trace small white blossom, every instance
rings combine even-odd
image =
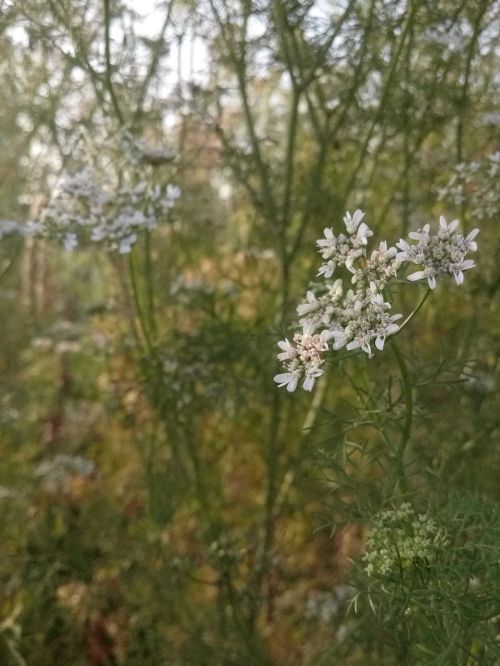
[[[276,357],[280,360],[287,360],[294,359],[297,355],[297,351],[289,341],[286,339],[283,341],[278,341],[278,345],[283,351]]]
[[[313,292],[310,289],[306,294],[306,302],[302,303],[297,308],[297,314],[300,316],[311,313],[320,307],[320,303]]]
[[[365,245],[367,241],[367,237],[373,235],[373,233],[366,224],[362,221],[365,214],[362,210],[357,209],[352,216],[347,211],[344,217],[343,221],[349,234],[355,234]]]
[[[274,380],[280,388],[285,386],[289,392],[293,392],[297,388],[298,382],[300,378],[301,372],[298,367],[296,370],[286,373],[277,374],[274,378]]]

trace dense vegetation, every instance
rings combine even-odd
[[[500,4],[495,0],[157,0],[0,0],[0,303],[1,325],[0,370],[0,664],[39,666],[185,666],[500,664],[500,490],[498,362],[500,351],[500,189]],[[464,233],[478,227],[476,263],[460,286],[447,277],[427,295],[425,286],[399,275],[386,290],[396,312],[410,313],[425,298],[416,315],[371,358],[355,349],[329,351],[313,391],[279,389],[272,378],[281,371],[276,343],[298,330],[296,310],[308,289],[318,289],[316,242],[327,227],[342,233],[345,210],[364,209],[375,242],[395,243],[429,222],[436,229],[440,215],[459,219]]]

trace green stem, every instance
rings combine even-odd
[[[414,404],[411,379],[406,361],[395,338],[391,338],[390,342],[399,366],[401,374],[402,388],[405,401],[405,416],[400,439],[396,454],[396,468],[397,478],[402,490],[406,492],[407,484],[404,468],[404,454],[410,438],[413,416],[413,410]]]
[[[404,455],[411,433],[413,414],[413,408],[414,404],[411,380],[407,364],[398,344],[396,340],[396,336],[391,336],[390,342],[400,368],[403,393],[405,401],[405,416],[400,440],[396,454],[396,470],[397,478],[403,492],[407,490],[407,483],[404,468]],[[429,288],[424,295],[418,304],[408,316],[400,327],[399,332],[409,323],[422,307],[428,298],[432,290]]]
[[[407,317],[399,328],[400,332],[413,318],[419,311],[426,301],[430,294],[432,290],[429,288],[426,292],[421,300],[413,310]]]
[[[489,0],[483,0],[480,5],[473,27],[473,33],[467,50],[465,71],[460,102],[460,108],[458,116],[458,121],[456,137],[456,155],[458,164],[463,161],[463,132],[465,124],[465,120],[468,104],[468,94],[473,61],[481,31],[481,23],[489,4]]]
[[[414,2],[410,2],[405,23],[400,36],[399,41],[394,50],[388,68],[382,89],[379,104],[361,147],[358,159],[354,169],[350,175],[346,189],[347,194],[351,192],[356,181],[357,176],[363,165],[372,138],[378,125],[383,118],[386,107],[386,102],[392,87],[392,83],[396,75],[397,67],[402,51],[411,28],[414,21],[418,3]],[[347,195],[343,197],[347,200]]]
[[[145,313],[142,304],[140,294],[139,284],[134,257],[134,250],[128,255],[128,263],[134,303],[137,317],[147,350],[151,354],[153,349],[153,345]]]
[[[103,4],[104,10],[105,49],[105,66],[106,64],[105,75],[106,85],[108,89],[115,114],[121,125],[124,125],[124,118],[120,108],[118,100],[116,96],[112,81],[112,70],[110,46],[110,24],[111,20],[110,13],[110,0],[104,0]]]
[[[151,242],[151,232],[146,230],[144,243],[145,257],[145,275],[147,284],[148,314],[149,324],[152,337],[154,342],[156,343],[157,335],[156,311],[154,293],[154,269],[152,257]]]

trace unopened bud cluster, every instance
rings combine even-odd
[[[370,576],[386,576],[393,573],[402,571],[432,559],[440,548],[448,543],[448,538],[445,529],[439,526],[427,513],[417,514],[409,503],[403,503],[398,509],[382,511],[376,518],[367,538],[366,549],[363,559],[365,566],[365,572]]]
[[[391,314],[391,304],[386,300],[385,291],[388,284],[397,277],[402,266],[410,263],[422,269],[409,275],[408,280],[426,280],[432,290],[436,285],[436,279],[453,276],[457,284],[463,283],[463,271],[473,267],[475,262],[464,257],[478,248],[474,239],[479,230],[474,228],[465,238],[459,230],[457,219],[449,223],[441,216],[438,232],[432,233],[429,225],[408,235],[413,244],[401,239],[396,247],[388,247],[386,240],[380,242],[377,248],[368,253],[368,240],[374,233],[363,220],[364,213],[357,209],[352,216],[348,211],[343,219],[347,234],[334,235],[332,228],[324,229],[324,237],[316,242],[323,261],[317,274],[322,280],[312,284],[304,300],[297,308],[302,332],[295,334],[291,343],[288,339],[280,341],[278,359],[284,362],[284,371],[273,378],[280,387],[286,386],[288,391],[295,391],[300,381],[305,390],[311,390],[317,378],[322,375],[326,351],[343,349],[352,350],[360,349],[372,357],[374,348],[382,350],[387,337],[398,332],[400,327],[397,323],[402,314]],[[340,277],[332,278],[338,271],[343,271]]]

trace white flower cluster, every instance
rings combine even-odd
[[[97,174],[86,168],[78,172],[70,175],[63,179],[49,204],[42,213],[39,220],[28,224],[29,232],[36,237],[55,239],[60,240],[68,251],[74,249],[82,239],[104,243],[108,249],[117,251],[122,254],[129,253],[142,231],[155,229],[159,221],[172,207],[180,194],[179,188],[170,184],[165,187],[141,181],[130,187],[114,187],[111,182],[101,185]]]
[[[403,239],[397,244],[401,251],[396,254],[397,259],[402,262],[406,261],[422,266],[423,269],[407,276],[410,281],[427,279],[430,288],[434,289],[436,285],[436,278],[442,278],[452,274],[457,284],[462,284],[464,279],[463,271],[475,266],[474,260],[464,258],[468,252],[477,250],[477,245],[474,239],[480,231],[476,228],[465,237],[457,230],[459,226],[458,220],[454,220],[447,225],[445,218],[441,215],[439,229],[437,234],[430,235],[430,225],[426,224],[421,230],[409,233],[410,238],[418,242],[411,246]]]
[[[370,576],[385,576],[392,573],[407,570],[425,560],[430,560],[440,548],[448,543],[448,538],[445,528],[437,526],[434,520],[426,514],[417,514],[409,503],[402,503],[399,509],[382,511],[376,518],[367,538],[366,549],[363,559],[365,566],[365,572]]]
[[[302,332],[295,334],[291,343],[288,339],[280,341],[278,359],[284,362],[285,372],[275,375],[274,380],[281,387],[286,386],[288,391],[294,391],[302,380],[304,389],[310,391],[318,377],[322,375],[325,353],[330,349],[362,350],[372,357],[374,348],[382,350],[387,337],[398,332],[401,314],[390,314],[391,304],[385,300],[384,291],[389,282],[397,277],[399,269],[406,263],[419,265],[423,269],[408,276],[409,280],[427,279],[430,288],[435,288],[436,278],[453,275],[458,285],[463,282],[463,271],[474,266],[474,261],[465,258],[466,254],[477,249],[474,239],[479,230],[473,230],[465,238],[458,230],[458,221],[454,220],[449,224],[441,217],[438,232],[431,233],[429,224],[408,236],[417,243],[411,245],[402,238],[396,247],[389,247],[385,241],[380,242],[378,248],[368,253],[368,239],[374,234],[363,220],[364,213],[357,209],[352,216],[348,211],[343,219],[347,234],[334,235],[332,228],[324,229],[324,237],[316,242],[323,261],[318,273],[323,282],[314,283],[297,309]],[[342,277],[332,278],[337,271],[343,271]]]
[[[480,219],[497,217],[500,213],[500,150],[482,160],[463,163],[456,165],[446,185],[438,190],[438,199],[452,203],[456,206],[466,205],[473,217]]]

